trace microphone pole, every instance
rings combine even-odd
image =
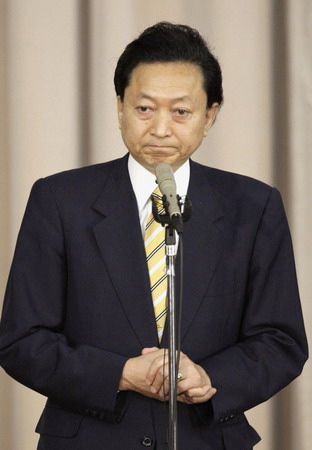
[[[178,373],[177,360],[177,343],[176,320],[175,295],[175,268],[174,263],[176,252],[175,231],[170,236],[170,227],[167,226],[166,231],[166,243],[172,239],[172,243],[166,244],[166,253],[168,260],[167,266],[168,282],[168,303],[169,325],[169,344],[168,348],[169,368],[169,450],[177,450],[178,446],[177,441],[177,377]]]
[[[176,320],[175,295],[175,269],[174,262],[177,251],[176,246],[176,238],[175,229],[180,235],[183,231],[183,223],[180,208],[178,204],[176,190],[176,185],[172,169],[170,165],[166,163],[160,163],[155,169],[157,181],[161,192],[163,195],[164,205],[167,212],[168,221],[166,225],[166,244],[167,266],[168,288],[168,302],[169,346],[168,345],[169,370],[169,450],[177,450],[177,377],[178,373],[177,360],[177,343]]]

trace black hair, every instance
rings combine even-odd
[[[123,102],[125,88],[129,85],[132,72],[138,65],[143,63],[172,62],[183,62],[195,64],[201,68],[204,82],[203,86],[208,98],[207,105],[209,109],[216,101],[220,106],[223,101],[222,74],[220,66],[217,60],[211,52],[206,42],[202,37],[197,30],[185,25],[169,23],[170,22],[160,22],[144,30],[138,38],[129,43],[120,57],[117,63],[114,79],[115,89],[117,95]]]

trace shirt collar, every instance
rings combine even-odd
[[[139,213],[143,208],[147,202],[150,198],[151,194],[156,187],[156,179],[155,175],[150,172],[137,162],[130,153],[128,161],[128,169],[130,178],[137,201]],[[174,174],[177,188],[177,194],[181,196],[185,196],[187,192],[190,176],[190,164],[188,159],[182,166],[178,168]]]

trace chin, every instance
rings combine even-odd
[[[171,165],[174,165],[175,163],[176,162],[171,160],[173,159],[169,156],[161,155],[162,156],[158,156],[154,157],[151,163],[152,168],[153,167],[156,167],[158,164],[163,162],[167,163]]]
[[[137,163],[138,161],[143,167],[149,171],[154,173],[155,169],[155,167],[159,164],[163,162],[167,163],[171,165],[173,170],[175,170],[182,165],[184,161],[179,163],[180,162],[171,157],[173,156],[165,155],[154,155],[149,158],[144,159],[137,159]]]

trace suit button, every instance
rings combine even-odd
[[[145,436],[142,441],[142,445],[146,447],[150,447],[152,444],[152,440],[149,436]]]

